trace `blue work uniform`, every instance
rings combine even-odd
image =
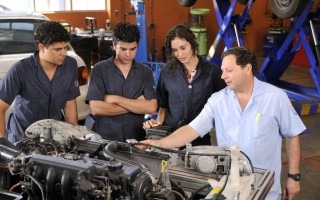
[[[144,96],[146,100],[156,99],[155,86],[152,72],[150,68],[134,61],[127,77],[125,78],[119,68],[115,65],[112,57],[110,59],[101,61],[96,64],[91,72],[91,78],[86,99],[87,104],[89,100],[97,100],[104,101],[105,95],[116,95],[131,99],[136,99],[142,95]],[[138,114],[130,112],[128,113],[111,116],[95,116],[95,121],[93,125],[92,130],[100,134],[104,139],[124,142],[128,139],[134,139],[141,140],[145,139],[145,131],[143,128],[144,114]]]
[[[199,58],[199,61],[196,73],[191,82],[189,82],[183,70],[183,66],[179,63],[174,74],[169,71],[169,65],[167,65],[161,70],[159,80],[157,86],[157,92],[159,107],[168,109],[167,111],[163,125],[170,126],[174,129],[178,128],[180,126],[185,125],[192,121],[201,111],[210,96],[215,92],[220,90],[226,86],[225,82],[221,78],[222,71],[219,67],[203,58]],[[193,145],[210,145],[210,135],[208,134],[203,138],[199,138],[192,142]]]
[[[254,167],[271,170],[275,172],[275,178],[274,183],[266,199],[281,200],[281,186],[280,182],[281,170],[281,156],[282,138],[295,137],[307,129],[294,109],[286,93],[282,90],[270,84],[266,83],[254,78],[254,86],[252,95],[245,109],[242,111],[241,107],[233,90],[226,88],[212,95],[198,117],[193,120],[190,124],[202,137],[205,134],[215,125],[218,145],[225,147],[238,146],[250,159]]]
[[[62,111],[67,101],[73,100],[80,95],[79,86],[77,78],[77,65],[76,60],[71,57],[67,56],[66,57],[63,64],[58,66],[51,82],[45,72],[38,62],[39,56],[38,52],[36,52],[31,56],[19,61],[12,66],[7,73],[0,87],[0,99],[10,105],[14,102],[14,106],[13,111],[9,118],[6,130],[6,135],[9,141],[16,142],[23,138],[25,130],[33,123],[39,120],[46,119],[51,119],[62,120],[63,118]]]

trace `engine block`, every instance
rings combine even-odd
[[[6,166],[11,175],[19,175],[19,182],[10,187],[10,191],[14,190],[17,185],[21,186],[20,197],[32,200],[48,199],[57,199],[68,200],[72,199],[91,200],[147,200],[151,199],[186,200],[192,199],[193,194],[208,195],[215,186],[208,182],[212,180],[223,181],[227,185],[231,164],[230,150],[225,148],[213,146],[195,146],[187,145],[184,150],[166,149],[150,146],[149,151],[142,151],[136,148],[135,144],[104,140],[96,133],[81,126],[75,126],[64,122],[53,120],[40,120],[29,127],[26,132],[26,138],[13,145],[4,140],[0,140],[0,163]],[[246,191],[249,200],[257,200],[265,197],[273,182],[273,172],[262,169],[254,169],[248,157],[241,152],[236,160],[239,166],[236,170],[245,185],[249,185]],[[0,171],[0,184],[4,182],[1,175],[5,172]],[[5,193],[14,194],[1,189],[0,196]],[[234,192],[227,187],[228,193]]]

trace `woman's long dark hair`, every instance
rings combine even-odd
[[[179,63],[180,63],[178,59],[174,56],[172,50],[171,41],[175,39],[176,38],[184,39],[188,42],[190,43],[193,53],[194,56],[198,47],[198,44],[195,36],[191,30],[187,26],[183,25],[178,25],[174,27],[168,32],[166,40],[166,52],[167,62],[169,65],[169,73],[171,74],[175,74],[178,62]],[[185,66],[184,65],[184,70],[185,74],[187,74],[187,70]]]

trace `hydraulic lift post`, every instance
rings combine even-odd
[[[135,60],[139,62],[143,62],[147,61],[147,41],[146,24],[145,9],[145,5],[143,1],[141,0],[130,0],[131,4],[134,8],[136,13],[136,23],[139,28],[140,34],[140,38],[136,55]]]
[[[235,42],[237,42],[237,46],[245,46],[241,35],[241,31],[243,28],[247,19],[251,7],[254,0],[249,0],[244,9],[242,15],[238,15],[234,14],[234,11],[236,6],[237,0],[232,0],[230,3],[230,0],[213,0],[213,3],[215,11],[218,24],[220,28],[219,29],[214,41],[209,49],[208,54],[206,59],[219,65],[221,65],[221,59],[214,57],[222,38],[225,44],[225,50],[234,46]]]
[[[148,61],[147,44],[147,37],[146,24],[145,5],[144,1],[140,0],[130,0],[131,4],[134,8],[136,13],[136,23],[139,28],[140,34],[140,40],[138,46],[138,48],[135,60],[144,64],[148,66],[152,69],[155,82],[155,84],[157,84],[159,76],[160,76],[160,69],[166,64],[164,63],[159,62],[153,61],[155,62]]]
[[[312,18],[316,18],[319,17],[319,7],[315,13],[310,13],[314,2],[313,0],[308,2],[303,11],[299,16],[292,18],[291,25],[285,40],[277,51],[275,56],[268,56],[265,60],[257,76],[261,80],[274,84],[285,90],[289,97],[295,100],[312,101],[320,98],[320,73],[319,60],[316,60],[319,56],[317,51],[314,53],[307,38],[311,33],[311,40],[312,38],[317,49],[318,47],[318,40],[316,31],[313,27],[313,23]],[[302,44],[306,52],[309,61],[311,65],[309,69],[310,72],[316,87],[316,89],[309,88],[290,83],[280,80],[280,78],[283,74],[286,69],[288,68],[296,53],[300,49],[301,44]],[[297,40],[293,45],[293,41],[296,35],[299,35]]]

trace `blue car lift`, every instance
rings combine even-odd
[[[292,100],[296,110],[300,113],[300,108],[302,111],[301,115],[307,114],[309,112],[313,113],[320,112],[320,104],[318,104],[320,96],[320,52],[320,48],[318,44],[318,35],[313,27],[313,22],[315,19],[319,19],[320,8],[314,13],[309,13],[314,3],[314,0],[310,0],[299,17],[292,18],[291,26],[285,39],[275,54],[266,58],[259,73],[256,75],[259,79],[276,85],[281,88],[283,88]],[[234,11],[236,6],[237,0],[213,0],[217,21],[220,28],[210,48],[206,59],[221,66],[221,58],[215,57],[219,44],[223,40],[225,44],[224,50],[225,50],[234,46],[245,46],[240,32],[243,28],[249,16],[249,11],[254,0],[249,0],[241,15],[234,14]],[[309,70],[314,81],[316,89],[307,88],[279,80],[279,79],[287,68],[293,59],[295,54],[301,45],[303,45],[311,65]],[[316,57],[306,38],[311,34],[316,47]],[[294,37],[298,34],[300,36],[297,42],[292,45]],[[308,104],[305,104],[306,100]],[[300,105],[295,105],[297,103]]]
[[[155,84],[157,84],[159,77],[160,73],[160,69],[166,64],[164,63],[156,62],[152,62],[148,61],[147,44],[147,37],[146,24],[145,5],[144,1],[140,0],[131,0],[131,3],[135,10],[136,14],[136,23],[139,28],[140,34],[140,40],[138,46],[138,48],[135,60],[144,64],[150,67],[152,70],[155,82]]]
[[[138,46],[137,53],[135,59],[136,61],[141,62],[147,61],[147,40],[146,25],[145,6],[144,2],[140,0],[130,0],[131,4],[134,8],[136,13],[136,23],[139,28],[140,34],[140,38]]]
[[[207,56],[207,60],[215,63],[220,66],[221,64],[221,58],[214,57],[216,53],[220,43],[223,40],[225,44],[225,50],[234,46],[235,42],[237,42],[237,46],[245,46],[240,32],[243,28],[249,16],[249,11],[251,7],[254,0],[249,0],[244,10],[243,11],[242,15],[236,15],[234,12],[236,6],[237,0],[232,0],[230,3],[230,0],[213,0],[214,7],[219,27],[220,27],[214,41],[209,49]]]
[[[319,7],[315,13],[310,13],[314,0],[310,0],[307,4],[303,11],[299,16],[292,18],[291,25],[287,35],[284,41],[277,51],[274,57],[268,56],[265,60],[257,76],[261,80],[271,83],[285,90],[289,97],[294,100],[301,101],[311,101],[309,102],[319,101],[320,95],[320,75],[319,56],[318,35],[316,31],[313,26],[313,20],[319,19]],[[286,82],[279,79],[283,74],[293,59],[295,54],[301,45],[302,44],[306,52],[309,61],[311,66],[310,66],[309,70],[315,84],[316,89],[309,88]],[[316,50],[315,54],[306,38],[311,35],[314,42]],[[299,36],[298,40],[293,45],[293,40],[297,34]]]

